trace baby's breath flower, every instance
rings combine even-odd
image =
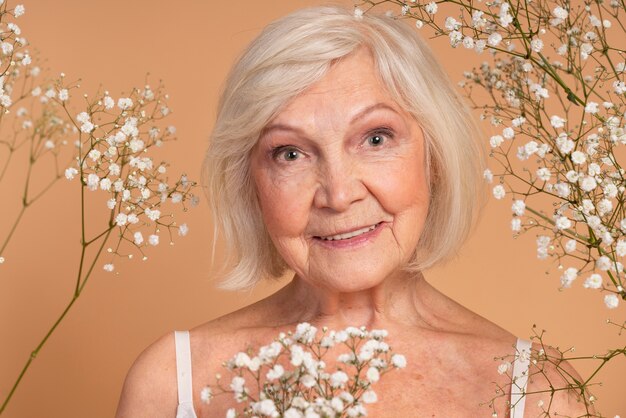
[[[153,234],[149,236],[148,240],[149,244],[153,246],[157,246],[159,243],[159,236],[155,234]]]
[[[567,288],[571,287],[571,283],[576,279],[578,275],[578,271],[576,268],[570,267],[565,270],[561,277],[561,285],[563,288]]]
[[[616,294],[610,294],[609,295],[605,295],[604,300],[605,305],[610,309],[614,309],[618,307],[619,303],[619,300]]]
[[[430,2],[424,6],[424,10],[429,14],[433,15],[437,13],[438,7],[437,3],[436,3],[433,1]]]
[[[13,12],[13,15],[17,18],[21,16],[25,13],[25,6],[22,4],[17,4]]]
[[[133,102],[131,98],[120,98],[117,103],[118,107],[122,110],[126,110],[132,107],[133,106]]]
[[[593,273],[586,279],[583,285],[584,288],[597,289],[601,288],[602,286],[602,279],[600,275],[596,273]]]
[[[501,185],[495,185],[492,191],[493,192],[493,196],[497,199],[501,199],[505,196],[506,192],[503,186]]]
[[[68,180],[72,180],[78,172],[78,171],[76,168],[72,167],[65,169],[65,176]]]
[[[212,397],[212,392],[210,388],[209,387],[205,387],[201,390],[201,394],[200,396],[201,402],[206,403],[204,404],[209,404]]]
[[[507,361],[504,361],[499,365],[497,370],[500,375],[507,373],[510,369],[511,367],[511,363]]]

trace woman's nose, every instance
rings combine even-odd
[[[320,167],[319,180],[319,185],[316,191],[314,199],[314,205],[320,209],[331,209],[336,212],[342,212],[348,210],[352,204],[365,198],[367,191],[360,170],[352,163],[348,161],[335,161]]]

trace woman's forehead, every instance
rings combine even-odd
[[[369,53],[360,52],[350,55],[334,64],[324,76],[286,104],[273,119],[269,126],[274,124],[293,123],[305,124],[310,123],[319,118],[348,120],[352,121],[367,110],[387,109],[399,113],[404,112],[389,93],[377,74],[373,61]]]

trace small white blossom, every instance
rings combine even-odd
[[[94,130],[95,127],[94,124],[88,121],[88,122],[83,123],[80,128],[80,130],[84,133],[89,133]]]
[[[613,205],[611,201],[607,199],[604,198],[599,201],[597,205],[597,210],[600,216],[602,216],[612,211],[613,207]]]
[[[87,178],[87,185],[90,191],[96,191],[99,185],[100,179],[96,174],[92,173],[90,173]]]
[[[496,46],[501,42],[502,38],[502,37],[499,33],[495,32],[491,34],[490,34],[487,40],[488,44],[495,47]]]
[[[403,355],[399,354],[394,354],[391,359],[391,361],[392,365],[398,368],[405,368],[407,363],[406,364],[406,359]]]
[[[618,307],[619,303],[619,300],[616,294],[610,294],[609,295],[605,295],[604,300],[605,305],[610,309],[614,309]]]
[[[612,263],[610,259],[606,256],[603,255],[596,260],[596,267],[601,270],[603,271],[607,271],[611,267]]]
[[[501,199],[505,196],[506,192],[503,186],[501,185],[495,185],[493,189],[493,195],[497,200]]]
[[[570,220],[565,216],[559,216],[556,218],[555,225],[556,227],[561,230],[570,228],[572,224]]]
[[[78,172],[78,171],[76,168],[72,167],[65,169],[65,176],[68,180],[72,180]]]
[[[594,114],[598,112],[598,103],[594,102],[588,102],[585,107],[585,109],[584,109],[586,113]]]
[[[337,388],[342,387],[348,382],[348,378],[347,374],[342,371],[338,371],[333,373],[330,377],[330,383],[332,387]]]
[[[131,106],[132,108],[133,103],[132,99],[128,98],[120,98],[117,103],[118,107],[122,110],[125,110],[130,108]]]
[[[433,1],[432,1],[424,6],[424,10],[429,14],[433,15],[437,12],[438,8],[438,4]]]
[[[509,127],[503,129],[502,136],[506,139],[510,139],[514,138],[515,134],[513,128]]]
[[[544,181],[549,181],[551,176],[551,173],[549,169],[545,167],[541,167],[543,168],[539,168],[536,172],[537,177],[541,180]]]
[[[574,163],[580,165],[585,163],[586,161],[586,154],[580,151],[575,151],[571,154],[571,158]]]
[[[159,236],[155,234],[149,236],[148,241],[150,245],[155,246],[159,244]]]
[[[564,247],[564,249],[566,253],[570,253],[576,250],[576,246],[577,244],[575,240],[573,239],[569,239],[566,243]]]
[[[590,192],[594,190],[597,186],[597,183],[594,177],[588,176],[584,176],[580,182],[580,186],[582,190],[586,192]]]
[[[368,404],[373,403],[375,403],[377,400],[377,396],[375,392],[371,390],[368,390],[362,394],[362,398],[363,402]]]
[[[17,4],[13,12],[14,16],[17,18],[21,16],[25,13],[25,6],[22,4]]]
[[[366,376],[368,380],[372,383],[376,382],[380,379],[380,375],[379,370],[375,367],[370,367],[367,371]]]
[[[560,6],[556,6],[552,11],[553,16],[554,16],[559,19],[564,20],[568,17],[568,11]]]
[[[284,374],[285,370],[284,369],[281,365],[277,364],[274,367],[268,371],[266,375],[267,379],[271,381],[274,380],[281,378]]]
[[[105,109],[107,109],[108,110],[113,108],[115,104],[114,100],[109,96],[108,95],[104,97],[104,103]]]
[[[69,99],[69,94],[67,89],[61,89],[58,94],[58,96],[59,100],[64,101],[65,101]]]
[[[525,202],[522,200],[515,200],[512,205],[512,210],[514,214],[518,216],[522,216],[524,214],[525,208]]]
[[[498,373],[501,375],[507,373],[511,368],[511,363],[507,361],[503,361],[498,367]]]
[[[187,225],[187,224],[183,223],[185,224],[181,224],[178,229],[178,235],[181,236],[186,236],[188,233],[189,229]]]
[[[583,285],[584,288],[594,289],[598,289],[602,287],[602,279],[600,275],[596,273],[592,273],[591,276],[586,279]]]
[[[470,36],[465,36],[463,39],[463,46],[467,49],[472,49],[475,47],[475,43],[473,38]]]
[[[483,173],[483,176],[485,180],[489,183],[491,183],[493,180],[493,175],[490,169],[485,169]]]
[[[494,148],[499,147],[502,143],[504,139],[503,138],[501,135],[494,135],[493,137],[492,135],[489,141],[492,148]]]
[[[100,181],[100,189],[105,191],[109,191],[111,188],[111,180],[108,178],[102,178]]]
[[[538,53],[539,52],[543,49],[544,44],[542,40],[538,38],[535,38],[531,40],[531,48],[533,51]]]
[[[571,191],[570,185],[566,183],[560,182],[554,185],[555,190],[556,188],[557,195],[558,195],[563,198],[567,198],[570,195]]]
[[[208,387],[204,387],[201,391],[200,396],[201,402],[203,402],[205,404],[209,404],[212,397],[212,392],[210,388]]]
[[[122,213],[118,213],[118,214],[115,219],[115,221],[118,226],[122,226],[126,225],[128,220],[128,216],[126,214]]]
[[[104,265],[103,268],[105,271],[110,272],[114,271],[114,265],[110,263],[108,263]]]
[[[561,285],[563,288],[567,288],[571,287],[571,283],[576,279],[578,275],[578,270],[575,268],[571,267],[566,269],[561,277]]]
[[[141,232],[139,231],[138,231],[134,233],[133,238],[134,238],[134,242],[136,245],[140,245],[144,242],[144,238]]]

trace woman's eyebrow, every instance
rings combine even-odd
[[[266,136],[268,134],[272,131],[278,130],[279,131],[289,131],[297,133],[298,135],[305,136],[305,132],[300,128],[285,124],[281,123],[273,123],[265,127],[261,132],[260,137]]]
[[[397,110],[392,106],[384,102],[380,102],[367,107],[356,114],[352,118],[349,123],[351,125],[355,123],[364,117],[368,114],[376,110],[382,109],[386,109],[398,114]],[[270,132],[275,130],[284,131],[290,131],[295,133],[301,136],[306,136],[306,133],[301,129],[297,127],[282,123],[272,123],[264,128],[261,133],[260,138],[266,135]]]
[[[369,106],[364,109],[360,111],[351,119],[350,124],[353,124],[364,117],[368,114],[376,110],[382,109],[386,109],[391,111],[397,114],[399,114],[395,108],[389,104],[384,102],[380,102],[373,105]]]

